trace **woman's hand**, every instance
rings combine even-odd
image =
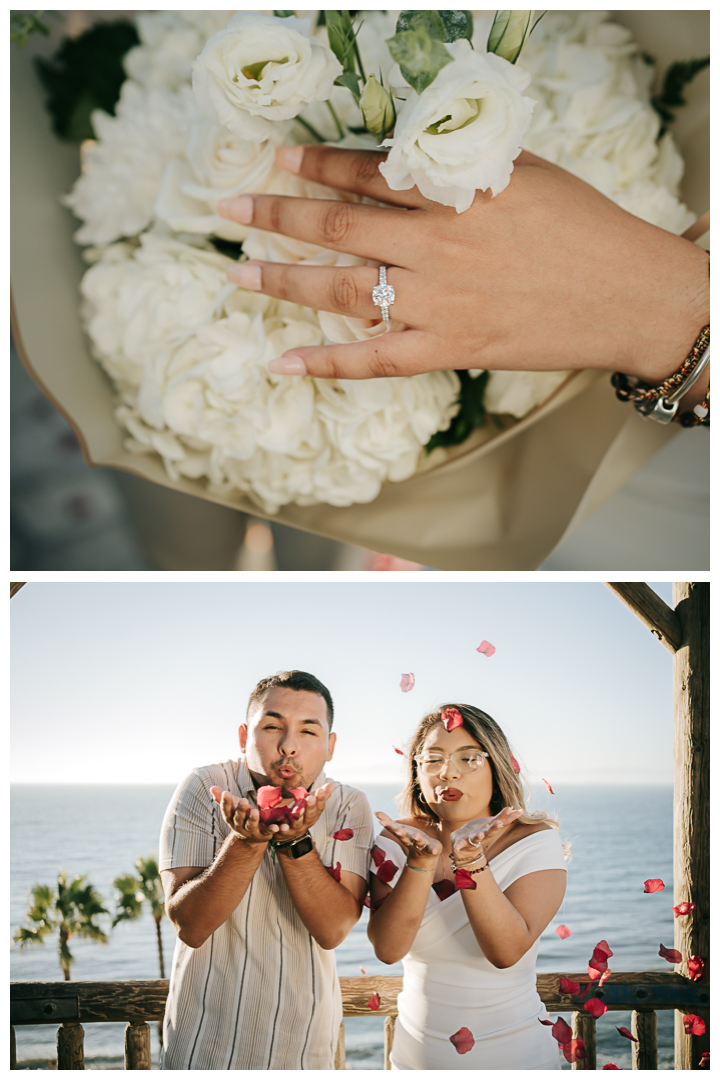
[[[507,807],[498,814],[491,818],[480,818],[474,819],[451,834],[452,847],[457,866],[468,863],[479,858],[482,852],[486,854],[503,833],[504,828],[521,816],[522,811]]]
[[[395,821],[382,812],[377,812],[376,816],[388,833],[402,846],[406,853],[408,861],[424,863],[424,867],[435,866],[442,852],[442,844],[438,839],[429,836],[417,828]]]
[[[396,297],[389,314],[407,328],[355,343],[293,349],[269,367],[277,373],[339,378],[397,376],[442,369],[553,370],[588,368],[619,370],[657,384],[680,367],[709,317],[708,256],[692,243],[634,217],[572,174],[525,151],[516,160],[510,185],[495,199],[478,192],[470,209],[462,213],[425,199],[417,190],[391,191],[377,168],[385,157],[378,152],[310,146],[279,149],[277,163],[309,180],[391,204],[387,206],[264,195],[246,195],[220,203],[220,214],[234,220],[386,265]],[[380,311],[372,302],[372,290],[378,281],[378,270],[370,266],[328,267],[246,262],[231,269],[228,276],[239,285],[325,311],[377,321]]]

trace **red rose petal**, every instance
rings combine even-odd
[[[260,821],[264,824],[272,824],[289,823],[289,818],[288,807],[282,806],[275,806],[268,808],[263,808],[259,809],[259,815]]]
[[[367,1003],[367,1007],[374,1011],[377,1011],[380,1005],[380,995],[375,991]]]
[[[549,1019],[540,1019],[539,1017],[539,1022],[544,1025],[552,1027],[553,1026],[553,1022]]]
[[[555,933],[563,940],[564,940],[571,936],[572,932],[565,924],[561,924],[556,927]]]
[[[360,970],[363,975],[367,975],[367,973],[363,967],[361,965]]]
[[[701,978],[704,972],[705,961],[698,955],[692,955],[687,961],[688,974],[692,982]]]
[[[472,874],[461,868],[454,872],[457,889],[462,890],[475,890],[477,885]]]
[[[682,962],[682,955],[677,949],[667,949],[661,943],[658,955],[665,959],[669,962],[674,964]]]
[[[616,1030],[622,1035],[626,1038],[636,1043],[638,1042],[637,1038],[625,1027],[617,1027]]]
[[[700,1017],[694,1014],[687,1014],[683,1016],[683,1023],[686,1034],[700,1036],[705,1033],[705,1021]]]
[[[448,1038],[459,1054],[464,1054],[472,1050],[475,1044],[474,1037],[468,1028],[462,1027],[455,1033]]]
[[[608,958],[614,955],[606,940],[602,939],[595,947],[593,951],[593,959],[600,960],[604,957]]]
[[[409,692],[414,688],[415,682],[415,677],[413,673],[408,673],[401,676],[400,688],[402,692]]]
[[[510,758],[513,770],[517,776],[521,771],[520,766],[511,751]]]
[[[563,1018],[559,1017],[553,1025],[552,1029],[552,1033],[557,1042],[561,1045],[568,1043],[572,1038],[572,1032],[571,1028]]]
[[[703,1052],[701,1059],[699,1063],[698,1068],[703,1069],[710,1069],[710,1052]]]
[[[492,644],[485,640],[483,640],[476,650],[479,653],[486,655],[487,657],[491,657],[496,652],[496,648]]]
[[[554,795],[554,792],[550,784],[546,779],[542,778],[550,793]]]
[[[572,1039],[568,1042],[562,1045],[562,1049],[566,1060],[570,1063],[587,1059],[587,1054],[584,1042],[581,1038],[577,1039]]]
[[[385,860],[376,868],[376,875],[382,882],[389,883],[398,871],[398,867],[390,860]]]
[[[333,834],[333,838],[337,840],[342,841],[348,840],[354,836],[354,830],[346,828],[337,831]]]
[[[397,748],[397,747],[392,746],[396,754],[406,757],[407,756],[402,750]]]
[[[665,885],[662,879],[649,879],[644,882],[644,893],[653,893],[662,891],[665,889]]]
[[[578,995],[580,992],[580,984],[576,981],[561,977],[559,981],[559,989],[561,993],[568,993],[574,995]]]
[[[374,845],[371,851],[371,857],[376,866],[379,867],[385,859],[385,851],[378,846],[379,845]]]
[[[363,900],[363,906],[367,908],[372,911],[376,909],[374,908],[369,894],[366,894]]]
[[[444,710],[441,716],[441,719],[448,733],[458,727],[462,726],[463,722],[462,716],[458,710],[454,708],[449,708]]]
[[[592,988],[594,979],[588,983],[585,990],[582,995],[580,999],[581,1000],[586,997],[588,993]]]
[[[596,1019],[603,1015],[608,1011],[606,1006],[599,998],[591,998],[585,1003],[584,1008],[587,1011]]]
[[[326,869],[331,876],[337,881],[340,882],[341,880],[341,865],[338,861],[334,869],[331,867],[326,867]]]
[[[283,796],[281,787],[267,785],[259,788],[257,792],[257,804],[258,808],[269,808],[278,806],[282,801]]]
[[[610,977],[612,973],[609,967],[602,975],[600,979],[598,984],[598,988],[602,987],[605,981]]]
[[[442,902],[457,891],[455,883],[448,879],[444,879],[439,882],[433,884],[432,888]]]
[[[686,901],[672,907],[672,909],[676,918],[685,916],[697,909],[697,906],[693,903]]]
[[[294,795],[294,802],[288,808],[290,818],[294,820],[298,818],[304,810],[307,804],[308,791],[302,787],[288,790]]]
[[[608,1063],[602,1067],[602,1070],[617,1070],[620,1068],[612,1063]]]

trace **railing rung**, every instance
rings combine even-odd
[[[338,1042],[336,1051],[334,1067],[335,1071],[346,1069],[345,1056],[345,1034],[344,1021],[341,1021],[339,1032]]]
[[[639,1042],[631,1042],[632,1052],[632,1069],[641,1070],[658,1070],[657,1023],[657,1014],[653,1011],[633,1011],[631,1017],[631,1032]]]
[[[57,1070],[84,1070],[84,1029],[78,1021],[66,1021],[57,1029]]]
[[[596,1024],[595,1019],[589,1012],[583,1011],[581,1012],[573,1012],[572,1019],[572,1036],[583,1040],[586,1052],[586,1059],[572,1062],[571,1069],[586,1069],[593,1070],[597,1068],[596,1060],[597,1056],[596,1049]]]
[[[150,1029],[148,1022],[133,1022],[126,1024],[125,1033],[125,1070],[151,1070],[151,1052]]]
[[[16,1042],[14,1026],[10,1025],[10,1070],[16,1070]]]
[[[386,1016],[384,1023],[384,1070],[392,1070],[390,1059],[393,1044],[396,1016]]]

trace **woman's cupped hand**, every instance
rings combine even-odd
[[[442,844],[439,839],[430,836],[416,828],[394,820],[382,812],[377,812],[376,816],[383,826],[384,830],[401,845],[405,852],[408,860],[436,863],[442,853]]]
[[[522,810],[506,807],[501,812],[492,817],[484,817],[473,819],[451,834],[452,849],[458,864],[465,863],[478,858],[481,851],[487,853],[501,836],[509,825],[518,819],[522,814]]]
[[[417,189],[391,191],[379,170],[385,154],[311,145],[278,149],[276,164],[328,188],[365,197],[363,201],[310,199],[269,194],[245,195],[220,202],[219,212],[228,219],[386,266],[388,283],[396,290],[390,318],[406,327],[352,343],[295,348],[269,364],[274,373],[346,379],[410,375],[442,369],[555,371],[585,368],[618,370],[658,383],[679,367],[706,321],[709,302],[706,253],[688,241],[629,214],[584,181],[525,150],[517,157],[509,186],[495,198],[478,191],[470,208],[462,213],[424,198]],[[231,267],[228,277],[240,286],[323,311],[368,320],[380,319],[371,293],[378,280],[378,267],[286,264],[253,260]]]

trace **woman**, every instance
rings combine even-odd
[[[383,829],[373,850],[369,936],[379,960],[389,964],[404,960],[404,987],[399,999],[392,1057],[393,1069],[560,1069],[557,1046],[548,1028],[537,1021],[546,1014],[536,990],[535,967],[540,935],[558,911],[565,892],[564,854],[555,823],[544,813],[528,814],[507,739],[497,724],[479,708],[457,704],[425,716],[417,728],[409,755],[410,778],[403,795],[409,815],[398,822],[378,812]],[[472,1033],[475,1045],[468,1051],[449,1040],[464,1027]]]

